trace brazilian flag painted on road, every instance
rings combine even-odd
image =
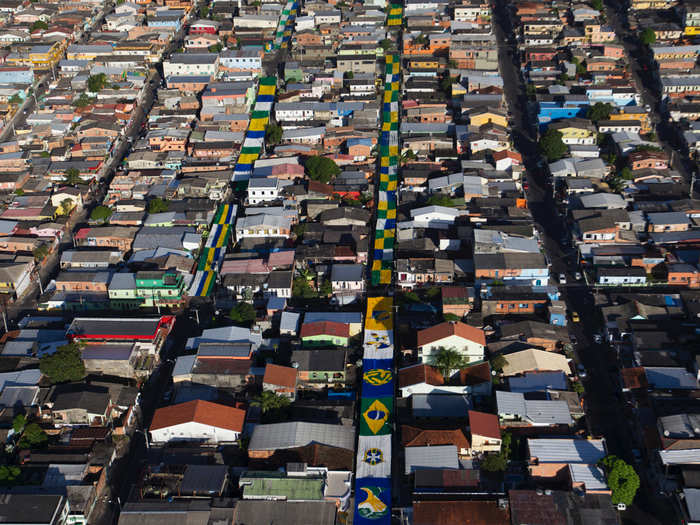
[[[393,397],[369,398],[363,397],[361,402],[360,423],[360,435],[381,435],[390,434],[392,430]]]

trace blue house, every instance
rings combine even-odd
[[[566,95],[562,96],[544,96],[538,100],[538,112],[537,116],[541,131],[545,129],[549,123],[559,120],[585,116],[587,109],[590,104],[587,96],[579,95]]]
[[[29,67],[0,67],[0,84],[32,84],[34,79],[33,69]]]

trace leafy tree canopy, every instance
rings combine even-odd
[[[94,208],[91,213],[90,218],[96,221],[105,221],[109,219],[112,215],[112,211],[108,206],[101,205]]]
[[[81,355],[81,350],[79,344],[73,342],[59,347],[55,353],[43,356],[40,360],[40,371],[54,383],[58,383],[81,380],[85,375],[85,367]]]
[[[307,159],[305,163],[305,169],[309,177],[313,180],[324,183],[328,183],[342,171],[332,159],[326,157],[316,156],[312,156]]]
[[[288,397],[275,394],[274,392],[268,391],[263,391],[262,394],[252,401],[252,406],[259,406],[261,410],[263,423],[272,423],[286,420],[289,415],[289,407],[291,403]]]
[[[148,208],[148,212],[153,214],[154,213],[160,213],[168,211],[169,205],[167,201],[159,197],[156,197],[149,201]]]
[[[48,29],[48,25],[46,22],[41,20],[37,20],[32,24],[30,28],[32,32],[39,29],[43,30],[47,30]]]
[[[99,74],[89,76],[87,82],[87,86],[89,91],[95,93],[100,91],[106,87],[108,83],[108,79],[105,73],[99,73]]]
[[[611,104],[598,102],[589,107],[587,112],[587,116],[591,121],[596,122],[609,119],[612,109]]]
[[[553,162],[562,158],[568,151],[566,144],[562,141],[562,133],[554,129],[548,129],[541,138],[539,144],[541,152],[546,156],[548,162]]]
[[[37,448],[45,445],[48,441],[48,436],[38,424],[34,423],[29,423],[25,428],[18,445],[22,449]]]
[[[275,145],[279,144],[281,141],[283,132],[282,127],[275,123],[269,123],[266,127],[265,131],[266,137],[266,141],[268,144]]]
[[[256,318],[256,311],[253,305],[247,302],[239,302],[232,308],[229,314],[229,318],[236,323],[246,324],[250,325]]]
[[[437,353],[432,356],[431,365],[438,369],[438,370],[447,382],[453,371],[467,367],[470,359],[453,348],[440,348]]]
[[[613,455],[608,455],[599,462],[599,466],[604,470],[608,485],[612,492],[612,500],[613,504],[622,503],[626,505],[631,505],[640,486],[640,479],[634,468],[623,460]]]
[[[439,194],[431,195],[427,201],[427,205],[434,205],[448,207],[452,207],[454,204],[452,200],[449,196]]]
[[[303,277],[298,277],[293,280],[292,291],[292,296],[299,297],[305,299],[311,299],[317,297],[317,293],[309,283],[309,281]]]
[[[643,44],[648,46],[654,44],[656,41],[656,35],[653,29],[649,28],[645,28],[642,32],[640,36],[640,40]]]

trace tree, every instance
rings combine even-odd
[[[107,76],[103,73],[98,73],[100,74],[88,76],[87,85],[89,91],[95,93],[100,91],[105,88],[108,82]]]
[[[314,289],[310,285],[308,280],[303,277],[298,277],[293,280],[292,289],[292,295],[304,299],[311,299],[316,297],[317,295]]]
[[[95,207],[91,213],[90,218],[95,221],[101,221],[103,222],[108,221],[112,214],[112,210],[109,207],[102,205]]]
[[[643,45],[650,46],[656,42],[656,35],[653,29],[649,28],[645,28],[642,32],[640,36],[640,40]]]
[[[440,81],[440,89],[446,96],[451,97],[452,95],[452,89],[453,81],[450,75],[446,74]]]
[[[200,13],[202,18],[207,18],[209,14],[209,6],[207,5],[202,5],[200,8]]]
[[[309,177],[313,180],[324,183],[328,183],[342,171],[333,160],[326,157],[316,156],[308,157],[305,163],[305,170]]]
[[[562,139],[562,134],[560,131],[553,129],[548,129],[539,141],[539,146],[541,151],[546,157],[549,162],[553,162],[562,158],[566,154],[568,150]]]
[[[468,365],[469,359],[453,348],[447,348],[441,347],[436,354],[433,355],[430,364],[438,370],[444,378],[446,382],[454,370],[458,370],[464,368]]]
[[[283,132],[282,127],[275,123],[268,123],[265,129],[265,138],[267,143],[273,145],[278,145],[281,141]]]
[[[148,212],[152,214],[165,212],[168,211],[169,203],[165,200],[161,198],[157,197],[149,201],[148,208]]]
[[[352,80],[354,77],[354,72],[352,71],[348,71],[344,73],[344,78],[350,80]]]
[[[251,405],[260,407],[263,423],[270,423],[282,421],[287,419],[289,410],[290,402],[289,398],[274,393],[270,391],[263,391],[262,394],[252,401]]]
[[[613,504],[622,503],[626,505],[631,505],[635,497],[637,491],[640,485],[640,479],[634,468],[623,460],[613,455],[608,455],[599,462],[598,466],[602,468],[605,473],[608,485],[612,492],[612,500]]]
[[[489,454],[481,462],[480,467],[484,470],[491,472],[501,472],[506,470],[510,456],[511,434],[506,432],[502,436],[501,450],[496,454]]]
[[[15,196],[16,195],[21,196],[25,194],[24,190],[21,188],[19,188],[14,191]]]
[[[628,167],[624,167],[621,171],[620,173],[620,177],[625,180],[633,180],[634,178],[634,174],[632,170]]]
[[[326,279],[321,283],[319,291],[319,295],[326,297],[330,296],[332,293],[332,284],[330,280]]]
[[[427,201],[427,205],[431,205],[449,207],[453,207],[453,202],[451,198],[445,195],[439,194],[435,194],[430,196]]]
[[[236,323],[250,325],[256,320],[256,311],[253,305],[247,302],[238,302],[231,310],[229,314],[229,318]]]
[[[42,446],[48,442],[48,436],[38,424],[34,423],[30,423],[25,427],[19,442],[18,446],[22,449],[36,448]]]
[[[61,201],[60,208],[60,214],[63,215],[69,215],[75,206],[74,201],[70,198],[66,198]]]
[[[45,259],[49,252],[49,247],[46,243],[42,243],[33,249],[32,253],[35,260],[38,263]]]
[[[16,93],[9,98],[8,102],[13,105],[17,105],[22,103],[22,98]]]
[[[208,50],[213,53],[218,53],[223,49],[223,45],[219,42],[217,42],[217,43],[211,46],[209,46]]]
[[[72,342],[65,345],[59,346],[54,354],[47,354],[40,359],[40,369],[41,373],[49,378],[52,383],[57,383],[81,380],[85,375],[85,367],[81,355],[81,348],[78,343]]]
[[[30,29],[32,32],[38,30],[47,30],[48,28],[48,24],[44,21],[40,20],[36,20],[31,26]]]
[[[587,118],[594,122],[597,122],[601,120],[605,120],[609,119],[612,109],[611,104],[607,103],[596,102],[594,105],[589,107],[587,113]]]
[[[421,33],[421,34],[412,39],[412,44],[415,45],[426,46],[429,42],[429,41],[425,34]]]
[[[21,471],[20,467],[13,465],[2,465],[0,468],[0,484],[5,485],[13,485],[17,479],[21,475]]]
[[[83,179],[81,178],[79,170],[75,168],[69,168],[64,174],[64,183],[71,186],[74,186],[83,182]]]
[[[393,43],[393,41],[385,38],[380,43],[380,45],[385,52],[392,47]]]
[[[443,317],[444,321],[459,321],[460,319],[460,317],[454,314],[450,313],[445,313],[447,314],[443,314]]]
[[[603,10],[603,4],[602,0],[592,0],[591,4],[594,10],[601,11]]]
[[[82,93],[79,97],[74,103],[73,105],[79,108],[83,108],[88,106],[94,102],[94,99],[90,97],[85,93]]]
[[[491,369],[502,373],[503,368],[508,364],[507,359],[501,354],[496,354],[491,358],[490,363]]]
[[[409,161],[415,160],[416,158],[416,154],[410,149],[409,149],[402,153],[400,158],[400,162],[402,165]]]
[[[19,435],[23,432],[25,427],[27,423],[27,419],[25,415],[19,414],[14,417],[12,424],[12,427],[15,433]]]

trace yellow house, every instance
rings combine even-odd
[[[700,33],[700,26],[687,26],[686,28],[685,26],[684,34],[690,36],[699,35]]]
[[[609,120],[614,121],[623,121],[636,120],[640,122],[641,125],[640,134],[648,134],[651,130],[648,114],[642,109],[631,111],[622,108],[621,112],[609,115]]]
[[[565,144],[574,145],[595,145],[597,138],[597,131],[591,122],[586,119],[576,118],[572,118],[553,123],[549,127],[558,131],[562,134],[562,140]]]
[[[469,123],[470,125],[479,127],[485,124],[492,123],[506,128],[508,127],[508,123],[506,115],[501,110],[489,108],[489,109],[483,111],[479,111],[469,116]]]
[[[421,68],[426,69],[435,69],[439,68],[439,63],[438,59],[425,58],[421,58],[411,59],[408,63],[408,68],[411,69]]]
[[[666,9],[670,7],[670,2],[667,0],[631,0],[631,9],[636,10]]]
[[[49,69],[56,65],[61,59],[63,52],[63,48],[62,43],[56,42],[50,45],[41,45],[33,46],[29,52],[29,60],[35,69]]]

